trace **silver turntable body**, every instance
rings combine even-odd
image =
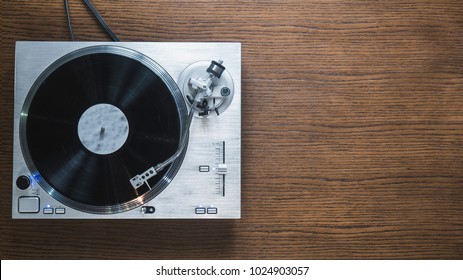
[[[207,219],[218,218],[233,219],[240,218],[241,212],[241,43],[170,43],[108,42],[16,42],[14,124],[13,178],[12,187],[12,217],[16,219],[178,219]],[[185,107],[189,112],[194,104],[188,101],[191,93],[198,92],[204,85],[204,95],[218,104],[210,113],[198,110],[192,120],[183,157],[176,172],[170,177],[162,177],[166,187],[154,195],[140,196],[117,208],[106,207],[107,211],[94,211],[70,202],[46,181],[35,167],[34,162],[28,153],[27,141],[24,140],[24,121],[27,117],[28,100],[36,83],[53,64],[72,53],[94,47],[102,52],[122,49],[126,49],[133,59],[143,60],[147,58],[155,62],[162,73],[171,77],[181,91],[184,98]],[[140,171],[140,175],[132,174],[131,182],[135,190],[146,182],[140,178],[154,168]],[[87,114],[91,123],[92,114],[107,105],[99,105]],[[223,72],[219,80],[206,73],[215,71]],[[79,131],[79,136],[86,137],[86,133]]]

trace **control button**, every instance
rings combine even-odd
[[[198,214],[205,214],[206,212],[206,208],[201,207],[197,207],[195,210],[195,213]]]
[[[207,214],[216,214],[218,213],[218,209],[215,207],[210,207],[208,208],[207,209]]]
[[[65,214],[66,209],[64,208],[56,208],[55,211],[56,214]]]
[[[142,214],[151,214],[155,213],[155,207],[151,206],[142,206],[140,210]]]
[[[199,172],[209,172],[210,170],[210,166],[206,165],[200,165],[199,168]]]
[[[53,214],[54,210],[53,208],[43,208],[43,214]]]
[[[22,175],[18,177],[16,181],[16,185],[19,189],[24,190],[28,188],[30,186],[31,182],[28,176]]]
[[[40,209],[40,201],[39,197],[34,196],[31,196],[27,197],[19,197],[18,200],[18,212],[21,213],[38,213]]]

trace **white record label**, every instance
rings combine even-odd
[[[119,108],[110,104],[102,103],[88,108],[81,116],[78,123],[78,136],[82,144],[90,151],[96,154],[105,155],[115,152],[123,146],[127,139],[129,131],[129,126],[127,118]]]

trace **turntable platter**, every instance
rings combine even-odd
[[[28,166],[42,188],[59,201],[82,211],[93,213],[114,213],[131,209],[158,195],[175,175],[184,157],[181,157],[142,187],[134,189],[128,180],[142,170],[146,170],[154,164],[170,157],[177,149],[181,137],[186,110],[182,95],[175,83],[165,71],[153,61],[140,53],[120,47],[112,46],[94,46],[71,53],[61,58],[50,66],[39,78],[32,87],[24,104],[20,122],[20,131],[21,143]]]

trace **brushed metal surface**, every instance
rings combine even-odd
[[[241,196],[241,43],[148,43],[80,42],[16,42],[14,126],[13,174],[12,187],[12,218],[66,219],[77,218],[91,219],[172,218],[199,218],[203,219],[224,218],[240,218]],[[151,214],[143,213],[140,206],[125,212],[114,214],[90,214],[79,211],[57,201],[38,185],[26,164],[20,147],[19,130],[20,118],[24,102],[31,87],[36,80],[47,67],[65,54],[86,47],[97,45],[114,45],[129,48],[148,56],[162,66],[176,82],[187,65],[200,61],[223,60],[227,70],[233,79],[235,91],[232,102],[227,110],[217,117],[194,119],[191,126],[188,147],[182,166],[164,191],[143,205],[155,207],[155,212]],[[36,196],[40,198],[40,207],[65,208],[65,214],[43,214],[43,210],[33,214],[18,212],[18,198],[22,196]],[[225,155],[228,168],[225,177],[225,189],[221,175],[215,174],[211,169],[221,162],[223,142],[225,142]],[[21,190],[15,186],[16,177],[27,174],[32,180],[31,188]],[[195,214],[198,207],[217,208],[217,214]],[[199,172],[199,165],[210,165],[210,172]]]

